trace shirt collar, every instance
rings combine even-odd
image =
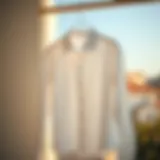
[[[91,29],[85,30],[74,30],[74,29],[69,32],[68,32],[64,38],[64,44],[66,49],[69,50],[75,51],[78,52],[90,50],[95,48],[96,46],[96,44],[98,40],[98,34],[95,30]],[[77,35],[77,39],[76,41],[76,37]],[[79,41],[78,39],[79,36]]]

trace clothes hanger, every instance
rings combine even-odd
[[[87,31],[91,29],[92,28],[90,22],[89,24],[89,19],[88,21],[86,11],[81,10],[76,13],[75,14],[75,22],[73,23],[72,30]],[[77,0],[77,4],[82,3],[86,3],[82,1],[84,0]]]

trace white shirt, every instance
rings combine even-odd
[[[54,104],[53,115],[54,119],[55,145],[56,149],[62,154],[73,152],[77,152],[82,154],[97,155],[103,154],[103,150],[115,148],[126,155],[121,157],[126,157],[134,152],[134,144],[130,144],[130,142],[134,142],[134,136],[129,116],[124,105],[127,105],[125,94],[126,90],[125,85],[125,78],[122,72],[121,54],[115,42],[109,38],[100,34],[95,31],[72,31],[65,36],[51,47],[49,47],[49,54],[51,54],[48,59],[48,66],[53,66],[54,70],[53,74],[54,90]],[[130,145],[130,151],[126,152],[123,146],[125,143]],[[124,127],[129,127],[127,132]],[[51,74],[50,70],[47,74]],[[133,159],[131,158],[126,160]]]

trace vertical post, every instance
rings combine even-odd
[[[48,14],[41,15],[40,20],[40,31],[41,35],[40,40],[41,41],[40,44],[41,48],[43,49],[50,44],[53,40],[56,30],[57,25],[56,20],[56,15],[52,13],[48,13]],[[41,2],[41,4],[39,5],[46,7],[53,6],[54,4],[54,0],[40,0]]]
[[[38,160],[55,160],[57,159],[57,155],[55,151],[54,145],[54,141],[53,120],[53,112],[52,114],[53,108],[53,84],[48,84],[47,80],[46,82],[47,77],[45,77],[46,73],[43,72],[46,72],[45,66],[44,66],[46,62],[43,62],[43,59],[46,59],[44,53],[45,55],[45,52],[41,52],[43,53],[40,56],[41,65],[42,79],[43,85],[42,83],[43,92],[45,92],[41,94],[43,94],[43,114],[42,112],[43,120],[41,138],[41,143],[42,141],[40,148],[40,152],[38,156]],[[51,13],[47,14],[41,15],[40,19],[39,17],[40,31],[40,50],[43,51],[49,44],[53,42],[55,33],[56,31],[56,15],[55,15]],[[43,6],[49,6],[54,5],[54,0],[40,0],[40,5]],[[48,68],[47,68],[47,69],[51,70]]]

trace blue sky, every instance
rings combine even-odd
[[[100,32],[112,37],[119,41],[122,47],[122,50],[126,60],[128,70],[144,70],[147,74],[152,75],[157,74],[155,73],[160,73],[160,4],[148,4],[135,6],[125,7],[121,7],[110,9],[103,9],[93,10],[81,13],[71,13],[58,15],[58,28],[56,38],[62,35],[72,28],[78,26],[82,28],[83,26],[87,27],[91,27],[96,29]]]

